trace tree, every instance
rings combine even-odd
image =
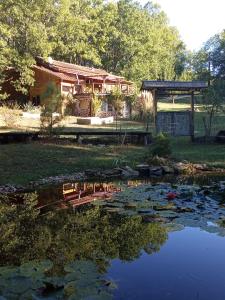
[[[2,0],[0,3],[0,9],[1,13],[0,18],[0,47],[4,50],[0,55],[0,70],[9,67],[13,68],[19,74],[19,78],[12,82],[17,90],[27,94],[29,86],[33,84],[33,77],[32,66],[35,62],[35,57],[40,56],[47,57],[51,51],[51,37],[52,21],[54,17],[55,4],[56,0],[48,0],[44,1],[40,0],[35,1],[19,0],[18,1],[12,0]]]
[[[225,80],[215,80],[211,86],[207,89],[203,95],[203,103],[205,108],[206,114],[207,115],[203,117],[204,129],[205,127],[205,133],[206,137],[210,137],[211,135],[212,126],[216,112],[222,111],[225,112],[225,106],[224,108],[225,102]]]
[[[52,134],[53,126],[61,119],[58,117],[54,117],[54,113],[59,113],[61,109],[62,103],[62,98],[60,89],[54,82],[50,82],[47,86],[46,90],[41,97],[42,110],[41,113],[41,123],[42,129],[46,131],[48,134]]]

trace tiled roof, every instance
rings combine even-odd
[[[76,74],[86,76],[108,76],[109,74],[109,73],[101,69],[92,68],[88,67],[81,66],[69,63],[62,62],[54,60],[53,59],[51,64],[49,65],[53,67],[53,68],[57,68],[58,70],[63,72]]]
[[[55,72],[49,69],[42,66],[34,66],[34,69],[37,69],[52,75],[53,76],[65,81],[69,81],[74,82],[78,81],[77,78],[77,76],[72,74],[67,74],[59,72]]]
[[[147,81],[147,80],[142,82],[142,90],[154,89],[173,90],[182,90],[199,89],[203,89],[208,87],[207,83],[202,81]]]
[[[93,68],[89,67],[72,64],[55,60],[52,59],[50,62],[45,61],[43,58],[39,57],[35,60],[37,60],[37,65],[36,67],[46,72],[48,71],[53,75],[63,80],[68,81],[77,81],[77,79],[87,79],[104,80],[110,82],[116,82],[120,81],[122,83],[132,84],[132,82],[130,82],[124,79],[124,77],[114,75],[102,69]]]

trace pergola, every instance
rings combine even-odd
[[[156,123],[157,113],[157,102],[159,98],[160,97],[179,96],[190,95],[191,114],[190,127],[190,131],[191,139],[194,140],[194,125],[195,99],[195,95],[200,93],[200,92],[208,87],[208,83],[201,81],[150,81],[146,80],[142,82],[141,90],[151,92],[153,97],[154,115],[155,121]]]

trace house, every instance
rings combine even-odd
[[[134,84],[123,77],[114,75],[109,73],[104,70],[95,68],[87,67],[59,61],[48,58],[47,61],[39,57],[36,60],[36,64],[33,68],[35,81],[34,86],[30,87],[29,96],[29,101],[33,103],[33,105],[41,105],[41,95],[45,92],[49,82],[54,82],[60,90],[64,100],[62,111],[64,113],[68,106],[70,106],[70,113],[73,115],[77,115],[83,117],[89,117],[93,113],[91,108],[92,104],[93,94],[97,95],[102,101],[102,106],[98,114],[100,116],[110,116],[114,115],[114,110],[107,100],[107,95],[109,95],[113,89],[118,88],[125,95],[131,95],[135,93],[135,89]],[[129,113],[129,107],[125,101],[122,111],[122,115],[126,117]],[[74,99],[71,104],[71,98]]]

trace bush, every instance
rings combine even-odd
[[[102,100],[95,94],[94,93],[92,100],[92,104],[91,108],[92,112],[91,110],[91,115],[95,117],[96,116],[97,116],[101,109],[102,104]]]
[[[5,104],[3,104],[0,108],[0,118],[3,123],[5,127],[9,128],[13,128],[17,127],[21,118],[21,114],[20,107],[16,104],[14,104],[9,106]]]
[[[169,137],[162,133],[161,133],[157,135],[153,142],[153,143],[150,148],[152,156],[166,157],[170,155],[172,152],[170,141]]]
[[[22,108],[24,112],[33,113],[40,113],[41,109],[41,107],[39,106],[35,106],[31,103],[27,103],[23,105]]]

